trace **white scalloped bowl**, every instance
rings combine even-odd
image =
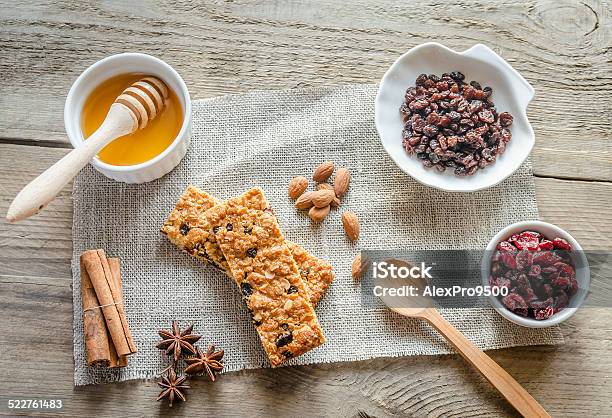
[[[535,143],[534,133],[526,115],[527,106],[534,97],[535,90],[523,77],[498,55],[489,48],[479,43],[463,52],[456,52],[438,43],[430,42],[416,47],[399,57],[382,78],[375,102],[375,123],[383,146],[395,163],[406,173],[421,183],[439,189],[454,192],[470,192],[489,188],[499,183],[516,171],[529,155]],[[442,173],[434,168],[426,168],[417,157],[408,155],[402,146],[402,136],[403,124],[399,111],[407,88],[414,86],[417,76],[422,73],[439,75],[454,71],[459,71],[466,75],[466,80],[476,80],[484,86],[490,86],[493,90],[492,98],[499,112],[508,111],[513,115],[514,121],[511,127],[512,139],[507,145],[506,151],[494,163],[470,176],[458,177],[449,169]]]

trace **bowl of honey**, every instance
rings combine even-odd
[[[102,149],[91,162],[95,169],[112,179],[128,183],[139,183],[151,181],[163,176],[176,167],[186,153],[191,138],[191,102],[189,93],[185,83],[181,77],[170,65],[155,57],[140,53],[122,53],[105,58],[88,67],[75,81],[68,94],[64,110],[64,120],[67,133],[71,143],[75,148],[81,145],[101,125],[114,101],[124,90],[135,82],[147,76],[154,76],[164,82],[168,88],[168,98],[165,102],[162,112],[143,128],[115,140]]]

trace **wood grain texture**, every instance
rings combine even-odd
[[[353,83],[375,83],[398,55],[421,42],[436,40],[461,51],[480,41],[499,53],[535,86],[537,94],[527,113],[536,132],[537,144],[533,154],[536,174],[563,178],[612,180],[611,112],[612,80],[610,73],[612,27],[609,1],[548,0],[507,2],[482,0],[420,1],[409,2],[358,0],[343,2],[332,0],[268,0],[253,2],[247,0],[196,2],[183,1],[159,2],[85,2],[65,1],[45,2],[0,0],[0,73],[4,74],[0,102],[4,115],[0,122],[0,137],[16,142],[66,144],[62,115],[63,103],[70,85],[87,66],[110,54],[128,51],[139,51],[156,55],[173,65],[184,77],[195,99],[250,90]]]
[[[22,223],[8,225],[0,220],[0,343],[3,348],[2,367],[9,379],[0,380],[0,413],[8,414],[6,399],[35,394],[39,397],[64,399],[65,413],[75,416],[100,414],[117,416],[131,414],[150,416],[158,414],[228,416],[268,416],[273,409],[278,416],[294,416],[297,410],[312,416],[418,416],[515,415],[514,411],[479,374],[471,370],[459,356],[425,356],[346,363],[248,371],[224,374],[215,385],[198,379],[187,396],[191,401],[171,409],[154,402],[158,387],[151,381],[129,382],[73,389],[72,330],[72,295],[70,274],[72,205],[70,189],[66,188],[45,212]],[[612,389],[609,373],[612,368],[612,310],[589,308],[581,311],[561,326],[567,342],[564,346],[521,347],[487,352],[503,367],[555,417],[584,415],[589,416],[612,414],[608,396]],[[608,210],[612,184],[535,178],[541,218],[566,228],[580,241],[595,237],[599,249],[612,248],[612,220],[603,214]],[[10,199],[28,180],[64,154],[68,150],[0,143],[0,213],[6,212]]]
[[[610,1],[560,0],[506,2],[481,0],[380,1],[292,0],[217,0],[200,3],[181,0],[162,2],[0,1],[0,107],[0,215],[5,213],[10,201],[26,183],[64,155],[68,146],[63,127],[63,104],[70,85],[87,66],[108,55],[128,51],[142,51],[163,58],[182,74],[194,99],[253,90],[353,83],[375,83],[399,54],[420,43],[434,39],[460,51],[478,42],[487,44],[509,61],[538,91],[528,113],[537,137],[533,154],[540,218],[565,228],[590,249],[612,249],[612,220],[609,211],[612,181],[611,110],[612,98]],[[6,408],[7,398],[61,398],[66,406],[62,412],[72,416],[178,415],[245,416],[293,416],[297,414],[317,416],[513,416],[515,412],[482,377],[470,370],[458,355],[416,357],[226,373],[214,384],[201,380],[193,381],[188,403],[170,409],[154,401],[159,389],[149,380],[73,389],[71,257],[72,202],[70,184],[42,214],[15,225],[0,220],[0,344],[4,350],[0,363],[6,377],[0,381],[0,415],[14,415]],[[612,390],[612,310],[591,308],[581,311],[562,326],[567,344],[553,347],[522,347],[487,352],[556,417],[612,415],[609,394]],[[56,415],[52,410],[39,414]]]

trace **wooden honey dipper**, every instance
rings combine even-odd
[[[162,111],[167,102],[168,96],[168,88],[162,81],[154,77],[145,77],[134,83],[127,88],[117,97],[100,127],[80,146],[70,152],[23,188],[10,205],[6,218],[10,222],[19,221],[37,213],[56,197],[59,193],[94,156],[103,148],[111,142],[118,138],[143,128]]]

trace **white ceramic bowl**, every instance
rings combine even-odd
[[[456,52],[438,43],[425,43],[412,49],[397,59],[384,75],[381,81],[375,103],[375,123],[384,148],[397,165],[406,173],[421,183],[442,190],[457,192],[469,192],[483,189],[496,185],[517,170],[530,153],[535,142],[534,132],[526,116],[526,109],[534,95],[534,88],[505,61],[488,47],[478,44],[463,52]],[[407,88],[414,86],[417,76],[422,73],[439,75],[454,71],[459,71],[466,75],[466,80],[475,80],[494,89],[492,97],[499,112],[508,111],[513,115],[514,119],[511,129],[513,136],[504,153],[492,164],[484,169],[479,169],[473,176],[457,177],[449,168],[442,174],[434,168],[426,168],[416,156],[409,156],[405,151],[402,144],[403,123],[399,111]]]
[[[103,162],[96,156],[90,163],[104,175],[115,180],[130,183],[139,183],[151,181],[163,176],[173,169],[179,163],[186,153],[191,138],[191,99],[186,85],[182,78],[170,65],[155,57],[140,53],[123,53],[110,56],[99,61],[87,68],[77,79],[72,86],[67,97],[64,110],[64,121],[67,134],[71,143],[75,148],[82,144],[84,139],[81,128],[81,114],[85,101],[94,88],[107,79],[120,74],[129,73],[142,73],[155,76],[164,81],[177,95],[183,108],[184,118],[182,126],[176,138],[163,152],[152,159],[140,164],[127,166],[116,166]]]
[[[590,284],[590,271],[588,261],[580,244],[567,232],[555,225],[539,221],[527,221],[513,224],[506,227],[493,237],[487,246],[481,265],[482,284],[488,286],[491,266],[491,258],[498,243],[517,233],[527,230],[536,231],[551,239],[559,237],[565,239],[572,247],[571,257],[574,265],[579,291],[569,300],[569,306],[545,320],[537,320],[520,316],[506,309],[498,298],[494,296],[489,297],[490,302],[500,315],[516,324],[532,328],[541,328],[559,324],[572,316],[585,300]]]

